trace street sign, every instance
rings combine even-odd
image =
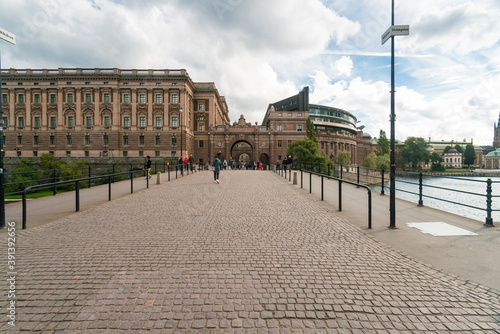
[[[392,26],[388,28],[384,34],[382,34],[381,38],[382,46],[390,37],[394,36],[409,35],[409,25],[392,25]]]
[[[2,28],[0,28],[0,38],[6,41],[15,45],[16,43],[16,39],[15,35],[9,32]]]

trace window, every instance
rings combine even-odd
[[[66,155],[67,157],[71,157],[71,151],[66,151]]]
[[[128,94],[124,94],[123,98],[124,96],[123,102],[124,100],[124,104],[130,104],[130,95]]]
[[[292,113],[288,113],[288,117],[291,117],[292,115]]]
[[[110,118],[109,116],[105,116],[104,119],[104,127],[109,128],[110,126]]]
[[[34,119],[34,126],[35,128],[39,128],[41,125],[41,120],[40,116],[35,116]]]
[[[324,149],[324,142],[321,142],[321,149]]]
[[[24,94],[18,94],[18,104],[24,104]]]
[[[282,113],[278,113],[277,116],[280,117],[282,116]]]
[[[128,145],[128,137],[129,136],[125,135],[123,137],[123,145]]]
[[[202,148],[204,147],[204,141],[203,140],[199,140],[199,147]]]
[[[146,102],[146,95],[144,94],[140,94],[140,104],[145,104]]]
[[[35,135],[33,138],[33,145],[35,146],[39,145],[39,139],[38,135]]]
[[[171,155],[172,157],[176,157],[176,151],[171,151]]]
[[[144,135],[140,135],[139,138],[139,145],[144,145],[145,141]]]
[[[172,117],[172,127],[175,128],[177,127],[177,117]]]
[[[85,151],[85,154],[84,152],[85,157],[89,157],[90,156],[89,151]]]
[[[298,113],[297,115],[298,117],[302,117],[302,113]]]
[[[85,99],[86,103],[92,103],[92,97],[90,93],[86,93],[85,95]]]
[[[69,116],[68,119],[68,127],[73,127],[74,125],[74,118],[73,116]]]
[[[162,84],[159,82],[157,82],[156,85],[159,86]]]
[[[2,97],[2,104],[6,105],[7,103],[8,105],[8,101],[7,94],[3,94]]]
[[[18,126],[19,128],[23,128],[24,126],[24,118],[25,117],[22,116],[18,117]]]
[[[50,94],[50,104],[56,104],[57,100],[56,99],[56,94]]]
[[[139,126],[141,127],[145,127],[146,125],[146,118],[143,116],[141,116],[139,120],[140,121],[139,124],[140,122]]]
[[[172,146],[175,146],[177,144],[177,140],[176,135],[173,135],[172,138]]]
[[[6,143],[6,137],[4,134],[2,137],[2,143],[5,147]],[[5,156],[4,153],[6,152],[2,152],[3,156]]]
[[[139,157],[144,157],[144,151],[139,151]]]
[[[199,121],[203,121],[204,119],[204,117],[202,116],[198,118]]]
[[[21,151],[17,151],[17,157],[21,157]]]
[[[176,94],[172,94],[172,104],[178,104],[178,95]]]
[[[281,148],[282,146],[282,140],[278,140],[277,144],[278,148]]]
[[[3,121],[3,126],[4,128],[8,127],[8,117],[2,117]]]
[[[302,131],[303,127],[302,129],[302,125],[297,125],[297,131]]]
[[[200,104],[199,105],[199,111],[204,111],[204,104],[202,103]]]
[[[51,135],[49,139],[49,145],[55,145],[55,136],[53,135]]]
[[[111,94],[108,93],[104,94],[104,103],[110,103],[110,95]]]
[[[109,143],[109,136],[107,135],[103,135],[103,145],[108,145]]]
[[[34,104],[40,104],[41,100],[40,102],[40,94],[35,94],[34,97]]]
[[[17,145],[22,145],[22,136],[20,135],[18,136],[17,137]]]
[[[155,151],[155,157],[160,157],[160,151]]]
[[[128,128],[130,125],[130,121],[129,117],[124,117],[124,127]]]
[[[73,102],[73,95],[72,93],[68,93],[67,98],[67,103],[72,104]]]
[[[128,155],[128,151],[123,151],[123,157],[127,157]]]
[[[199,124],[199,132],[204,132],[204,124]]]
[[[156,94],[156,104],[161,104],[162,98],[161,94]]]
[[[38,156],[38,152],[37,151],[33,151],[33,157],[37,157]]]
[[[55,128],[57,124],[57,121],[56,117],[52,116],[51,118],[50,116],[50,126],[51,128]]]
[[[72,136],[71,135],[67,135],[67,145],[71,145],[72,143]]]
[[[155,139],[155,143],[156,145],[160,145],[161,143],[161,137],[160,135],[156,135]]]
[[[282,131],[282,125],[277,125],[277,131]]]
[[[156,127],[161,127],[162,125],[162,118],[160,117],[156,117]]]
[[[332,141],[330,144],[330,149],[333,150],[333,147],[334,145]]]
[[[90,145],[90,135],[85,135],[85,145]]]
[[[86,126],[88,127],[92,127],[92,116],[87,116],[86,119]]]

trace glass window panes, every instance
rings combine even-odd
[[[68,119],[68,127],[73,127],[74,125],[74,118],[73,116],[69,116]]]
[[[176,128],[177,126],[177,117],[172,117],[172,127]]]
[[[156,94],[156,104],[161,104],[161,102],[162,104],[161,99],[162,101],[161,96],[162,98],[161,94]]]
[[[142,135],[140,135],[139,138],[139,145],[144,145],[145,141],[145,137]]]
[[[92,103],[92,98],[90,93],[86,93],[85,98],[86,103]]]
[[[199,124],[199,132],[204,132],[204,124]]]
[[[23,128],[24,126],[24,117],[20,116],[19,118],[18,116],[18,127]]]
[[[282,125],[277,125],[277,131],[282,131]]]
[[[90,135],[85,135],[85,145],[90,145]]]
[[[129,127],[130,125],[130,121],[129,117],[124,117],[124,127]]]
[[[71,135],[67,135],[67,145],[71,145],[72,143],[72,136]]]
[[[39,139],[38,135],[35,135],[33,138],[33,145],[39,145]]]
[[[49,144],[51,145],[55,145],[55,136],[53,135],[51,135],[49,139]]]
[[[173,135],[172,138],[172,144],[174,147],[177,143],[177,139],[176,135]]]
[[[124,101],[123,99],[124,103],[125,104],[130,104],[130,95],[128,94],[124,94]]]
[[[302,131],[302,125],[297,125],[297,129],[298,131]]]
[[[156,117],[156,127],[161,127],[162,125],[162,121],[161,117]]]
[[[22,94],[18,94],[18,104],[24,104],[24,95]]]
[[[2,117],[3,121],[3,126],[4,128],[8,127],[8,117]]]
[[[155,138],[155,143],[156,145],[160,145],[161,143],[161,136],[157,135]]]
[[[22,145],[22,136],[18,135],[20,136],[17,136],[17,145]]]
[[[123,145],[128,145],[128,136],[126,135],[124,136],[123,137]]]
[[[72,104],[73,102],[73,95],[74,94],[70,93],[67,95],[67,103],[68,103]]]
[[[204,104],[202,103],[200,104],[199,105],[199,111],[204,111]]]
[[[111,94],[108,93],[104,94],[104,103],[110,103],[110,95]]]
[[[141,127],[145,127],[146,125],[146,118],[144,117],[140,117],[139,122],[140,120],[139,124],[140,122],[139,126]]]
[[[2,97],[2,104],[6,104],[4,105],[8,104],[8,101],[7,94],[3,94]]]
[[[146,102],[146,95],[144,94],[140,94],[140,104],[145,104]]]
[[[87,127],[91,127],[92,125],[92,116],[87,116],[86,119],[86,125]]]
[[[109,137],[108,135],[104,135],[103,138],[103,143],[104,145],[108,145],[109,143]]]
[[[178,104],[178,95],[176,94],[172,94],[172,104]]]
[[[57,123],[56,121],[57,121],[56,117],[52,116],[51,118],[50,116],[50,126],[51,128],[55,128]]]
[[[40,94],[35,94],[34,97],[34,104],[40,104],[41,100],[40,102]]]
[[[56,104],[56,94],[50,94],[50,104]]]
[[[104,126],[106,127],[110,127],[110,118],[109,116],[105,116],[104,119]]]
[[[35,128],[39,128],[41,125],[41,118],[39,116],[35,116],[34,119],[34,124]]]

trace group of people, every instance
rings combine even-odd
[[[289,155],[283,159],[282,163],[282,167],[283,169],[287,169],[288,164],[289,165],[291,166],[293,163],[293,158]],[[279,170],[280,168],[280,161],[277,161],[276,166],[276,170]]]

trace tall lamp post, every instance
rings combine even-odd
[[[391,127],[390,150],[390,224],[389,228],[396,228],[395,196],[395,174],[396,170],[395,155],[395,122],[396,118],[395,111],[395,66],[394,43],[394,36],[405,35],[409,35],[409,25],[394,25],[394,0],[392,0],[392,8],[391,25],[382,36],[382,46],[390,37],[391,41],[391,112],[390,117]]]
[[[5,228],[6,224],[5,217],[5,207],[4,184],[4,162],[3,135],[3,127],[2,100],[3,98],[1,92],[1,53],[0,55],[0,229]],[[15,35],[1,28],[0,29],[0,38],[5,40],[10,43],[16,45],[16,39]]]
[[[182,125],[182,114],[183,110],[182,107],[179,109],[180,113],[180,136],[181,134],[180,143],[181,143],[180,146],[181,149],[180,158],[183,159],[183,142]]]

